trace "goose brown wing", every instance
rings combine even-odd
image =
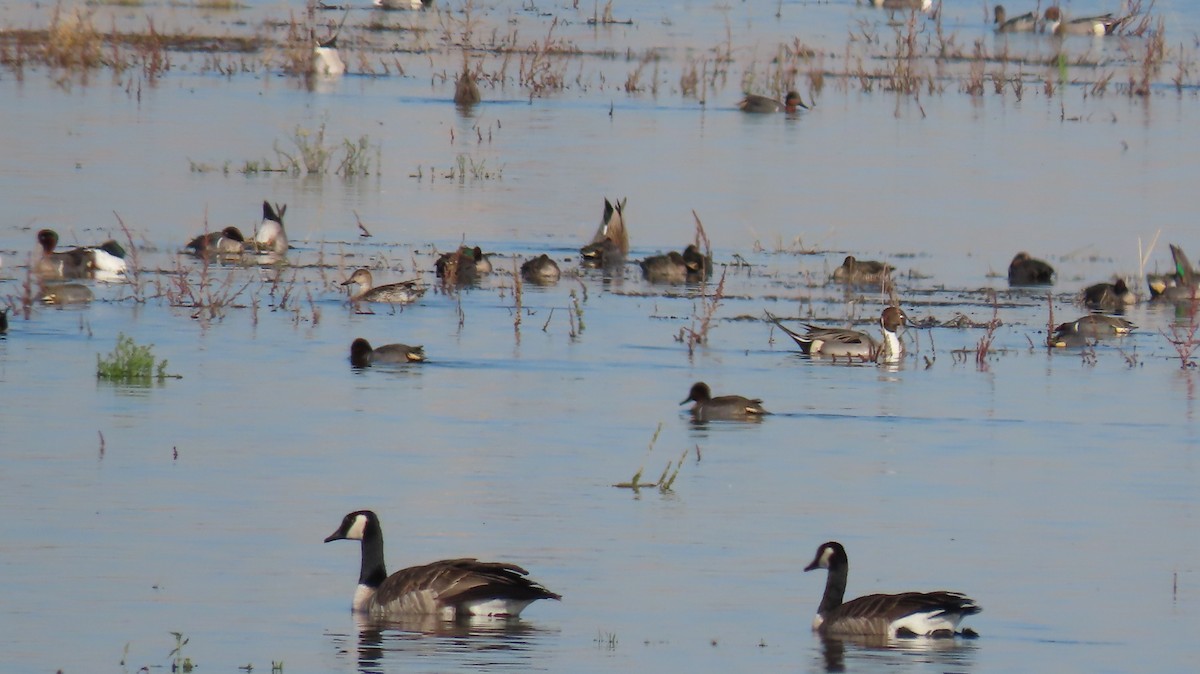
[[[408,595],[424,594],[438,605],[449,606],[493,598],[508,598],[517,600],[560,599],[559,595],[526,578],[527,571],[514,564],[478,561],[472,558],[444,560],[425,565],[412,567],[395,572],[380,585],[375,596],[375,602],[381,606],[402,600]]]
[[[857,598],[843,604],[833,610],[827,618],[832,620],[853,619],[885,619],[889,622],[917,613],[955,613],[963,615],[970,615],[980,612],[979,607],[967,596],[957,592],[938,591],[934,592],[909,592],[897,594],[873,594]]]

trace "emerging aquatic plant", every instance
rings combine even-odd
[[[168,377],[178,378],[178,375],[170,375],[166,373],[167,360],[156,361],[150,345],[138,346],[132,338],[121,333],[118,337],[115,349],[106,359],[97,353],[97,379],[124,382],[155,379],[162,380]]]

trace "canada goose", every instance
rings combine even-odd
[[[523,263],[520,270],[522,278],[528,282],[540,285],[548,285],[557,282],[561,276],[561,271],[556,262],[545,253]]]
[[[724,420],[758,420],[768,413],[762,406],[762,399],[751,399],[736,395],[726,395],[712,398],[710,387],[705,382],[696,382],[690,389],[688,397],[678,404],[682,405],[691,402],[695,403],[691,409],[691,413],[695,421]]]
[[[807,325],[808,331],[802,334],[788,329],[779,319],[768,312],[766,317],[793,339],[805,354],[814,356],[818,355],[870,362],[895,363],[902,359],[904,352],[903,345],[897,334],[897,330],[908,322],[908,316],[898,307],[887,307],[882,312],[879,322],[883,337],[882,343],[878,342],[869,334],[855,330]]]
[[[1026,252],[1020,252],[1011,260],[1008,272],[1008,281],[1011,286],[1044,285],[1053,284],[1055,272],[1052,266],[1041,260],[1033,258]]]
[[[580,250],[583,265],[592,268],[600,268],[611,271],[622,267],[629,250],[629,238],[624,217],[624,211],[627,199],[618,200],[615,204],[605,198],[602,221],[591,241]]]
[[[348,279],[340,285],[347,286],[358,283],[360,291],[349,298],[352,303],[361,302],[375,302],[397,304],[407,304],[417,301],[425,292],[425,288],[417,286],[417,281],[413,280],[378,286],[372,286],[373,280],[371,273],[366,268],[359,268]]]
[[[515,618],[532,602],[541,599],[560,600],[561,596],[526,578],[528,572],[515,564],[478,561],[470,558],[445,560],[408,568],[387,575],[381,526],[375,513],[366,509],[347,514],[336,531],[325,539],[326,543],[337,540],[361,540],[361,567],[358,585],[352,603],[352,610],[376,618],[422,615],[436,615],[445,620],[463,619],[469,616],[483,616]]]
[[[767,96],[747,94],[737,103],[737,108],[744,112],[756,114],[766,114],[780,112],[785,112],[789,114],[795,114],[799,108],[808,109],[797,92],[789,91],[782,102]]]
[[[285,255],[288,248],[288,241],[283,223],[283,218],[287,209],[286,205],[276,205],[273,209],[270,203],[264,200],[262,221],[255,236],[256,248],[261,252],[273,253],[277,255]]]
[[[844,548],[840,543],[829,541],[820,546],[813,561],[805,568],[805,572],[820,568],[828,569],[828,574],[824,594],[811,628],[823,635],[858,636],[879,636],[897,638],[920,636],[942,638],[955,636],[958,632],[958,625],[963,618],[981,611],[974,601],[961,593],[945,591],[866,595],[843,603],[848,577],[848,558]],[[965,630],[963,636],[975,636],[974,631]]]
[[[350,354],[350,361],[353,367],[362,368],[378,363],[414,363],[425,362],[426,358],[422,346],[411,346],[399,343],[384,345],[374,349],[367,340],[362,338],[357,338],[351,343]]]
[[[847,255],[841,265],[834,270],[832,277],[834,281],[855,285],[878,285],[884,283],[894,268],[882,262],[857,260],[853,255]]]

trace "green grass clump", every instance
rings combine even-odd
[[[126,381],[148,380],[154,378],[159,380],[176,376],[166,374],[167,360],[156,361],[152,351],[152,345],[138,346],[132,338],[122,334],[118,335],[116,347],[106,359],[97,353],[97,377],[102,380],[119,381]]]

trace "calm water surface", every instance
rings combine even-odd
[[[448,101],[462,56],[437,34],[462,11],[389,16],[387,20],[431,31],[366,31],[371,12],[350,12],[343,51],[402,62],[405,76],[354,73],[309,92],[273,67],[226,77],[205,70],[203,55],[173,54],[174,69],[139,95],[102,70],[86,85],[57,86],[45,70],[2,71],[0,297],[17,314],[0,346],[0,508],[0,607],[6,671],[132,671],[170,667],[176,631],[188,638],[182,653],[207,672],[284,663],[285,672],[533,671],[1190,671],[1199,656],[1200,530],[1196,374],[1182,369],[1166,336],[1187,312],[1141,304],[1127,314],[1140,330],[1090,351],[1045,352],[1046,292],[1009,290],[1000,275],[1018,249],[1049,259],[1059,271],[1051,302],[1058,321],[1083,314],[1072,298],[1086,284],[1140,273],[1138,246],[1158,238],[1145,270],[1168,269],[1168,241],[1198,256],[1193,219],[1199,108],[1194,81],[1176,91],[1171,60],[1150,98],[1118,94],[1140,41],[1068,41],[1065,49],[1105,65],[1069,70],[1080,81],[1114,70],[1106,95],[1079,83],[1043,92],[1044,66],[1025,67],[1025,94],[967,96],[951,74],[942,92],[909,99],[829,76],[816,94],[803,67],[797,84],[816,107],[799,118],[745,117],[734,109],[744,72],[766,73],[779,44],[798,39],[841,69],[849,33],[866,31],[895,42],[884,14],[842,3],[771,3],[614,5],[633,26],[587,27],[592,9],[500,3],[475,8],[485,26],[518,31],[521,45],[554,33],[589,53],[569,60],[570,86],[531,100],[510,63],[505,87],[484,87],[484,104],[465,116]],[[516,561],[565,600],[533,604],[518,623],[358,625],[348,609],[360,557],[354,544],[320,544],[348,510],[380,513],[390,569],[462,555]],[[976,641],[884,647],[822,642],[808,629],[826,579],[800,571],[823,540],[841,540],[853,558],[849,594],[943,588],[966,591],[982,605]],[[885,299],[870,289],[849,293],[824,281],[845,255],[887,260],[899,268],[898,299],[913,318],[991,320],[995,288],[1001,325],[985,368],[973,359],[982,328],[908,330],[909,359],[893,369],[809,361],[760,319],[765,309],[789,319],[869,324]],[[699,216],[726,277],[708,342],[691,353],[677,335],[698,323],[715,288],[651,286],[632,263],[617,280],[573,271],[552,287],[523,286],[518,331],[511,271],[524,259],[546,251],[574,271],[576,250],[596,229],[603,199],[627,197],[634,260],[689,244]],[[98,301],[83,309],[19,308],[37,229],[53,226],[67,245],[123,237],[118,215],[137,243],[145,303],[130,284],[94,284]],[[169,301],[179,276],[200,283],[198,262],[176,253],[191,236],[231,224],[252,232],[264,199],[288,204],[289,266],[213,266],[210,280],[245,290],[215,318]],[[433,253],[465,241],[493,252],[497,273],[457,295],[432,288],[416,306],[356,315],[339,284],[356,266],[372,266],[378,283],[416,277],[433,286]],[[230,13],[176,6],[94,7],[97,25],[142,29],[149,14],[163,31],[275,35],[299,6],[257,1]],[[378,162],[366,178],[236,173],[324,123],[327,146],[367,136]],[[140,387],[96,383],[95,358],[111,351],[120,332],[153,349],[180,378]],[[757,424],[692,425],[678,402],[697,379],[721,392],[758,396],[775,415]],[[352,371],[347,346],[357,338],[425,345],[429,364]],[[678,90],[687,63],[729,40],[734,55],[726,81],[710,84],[704,104]],[[962,47],[979,39],[999,51],[977,3],[947,3],[943,23]],[[1159,3],[1170,45],[1191,45],[1200,12],[1180,2]],[[648,48],[662,48],[657,94],[623,90]],[[46,25],[49,7],[18,2],[0,11],[5,28]],[[672,491],[614,489],[641,468],[647,481],[681,461]],[[1013,36],[1009,49],[1048,58],[1055,47],[1037,36]],[[447,178],[461,157],[492,174]],[[491,73],[502,57],[477,53]],[[360,239],[356,216],[375,236]]]

